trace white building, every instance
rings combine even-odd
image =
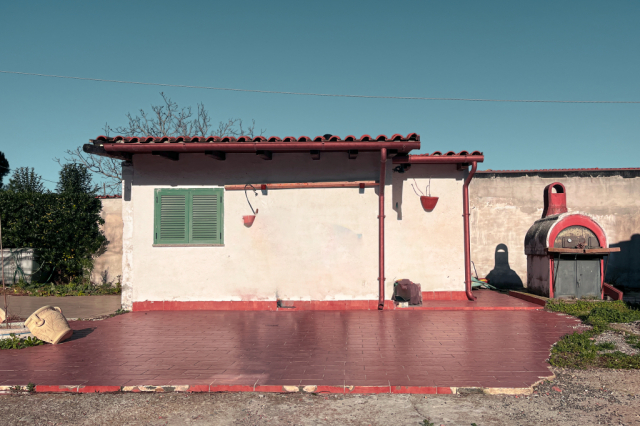
[[[418,134],[403,135],[364,137],[270,138],[152,138],[100,137],[85,146],[85,152],[124,159],[122,307],[135,310],[228,309],[252,310],[294,306],[298,309],[365,309],[394,308],[391,297],[395,280],[406,278],[422,285],[423,299],[466,300],[470,290],[469,264],[465,257],[465,231],[463,218],[465,187],[483,156],[480,152],[421,155],[407,155],[421,146]],[[423,208],[419,193],[439,198],[433,210]]]

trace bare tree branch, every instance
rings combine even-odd
[[[135,116],[130,113],[125,114],[128,122],[125,126],[112,127],[106,122],[103,130],[105,135],[115,134],[125,136],[154,136],[154,137],[187,135],[192,136],[209,136],[212,129],[218,136],[247,136],[254,137],[256,133],[255,119],[251,121],[251,125],[245,128],[241,119],[235,118],[219,122],[217,129],[213,129],[211,118],[203,103],[198,103],[195,115],[191,107],[179,107],[177,103],[172,101],[165,93],[161,92],[163,103],[159,105],[152,105],[149,112],[142,109]],[[121,166],[122,161],[106,157],[85,154],[80,146],[74,150],[66,150],[65,162],[84,165],[90,172],[105,179],[109,194],[119,194],[121,190],[121,183],[122,179]],[[53,160],[62,165],[61,159],[56,158]],[[259,135],[263,135],[266,129],[261,129]]]
[[[66,155],[63,162],[60,158],[53,158],[61,166],[66,163],[80,164],[87,168],[91,173],[99,175],[106,179],[105,186],[108,195],[113,195],[121,193],[122,169],[121,160],[105,157],[85,154],[80,146],[72,150],[65,150]]]

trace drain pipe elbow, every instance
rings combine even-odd
[[[384,310],[384,305],[385,294],[384,259],[384,196],[386,172],[387,154],[387,148],[381,148],[380,170],[379,193],[379,259],[379,293],[378,310]]]
[[[476,297],[472,294],[471,271],[470,248],[470,227],[469,223],[470,219],[469,204],[469,185],[477,169],[477,162],[473,160],[471,169],[463,185],[463,210],[464,232],[464,244],[465,278],[465,290],[468,300],[475,301]]]

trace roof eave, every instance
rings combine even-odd
[[[150,154],[154,152],[203,153],[210,151],[216,151],[228,153],[255,153],[262,151],[289,153],[317,151],[324,152],[335,152],[358,151],[363,152],[378,151],[383,148],[394,151],[399,155],[407,155],[411,150],[420,150],[420,141],[386,141],[324,142],[208,142],[204,143],[194,142],[160,143],[104,143],[100,141],[92,140],[92,144],[86,144],[84,150],[90,153],[98,155],[117,156],[139,154]]]
[[[430,156],[398,156],[392,159],[393,164],[470,164],[474,162],[480,163],[484,161],[484,155],[432,155]]]

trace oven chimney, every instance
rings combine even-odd
[[[564,185],[558,182],[556,182],[546,186],[544,190],[544,209],[542,215],[543,218],[553,215],[564,213],[568,211],[566,205],[566,191]]]

